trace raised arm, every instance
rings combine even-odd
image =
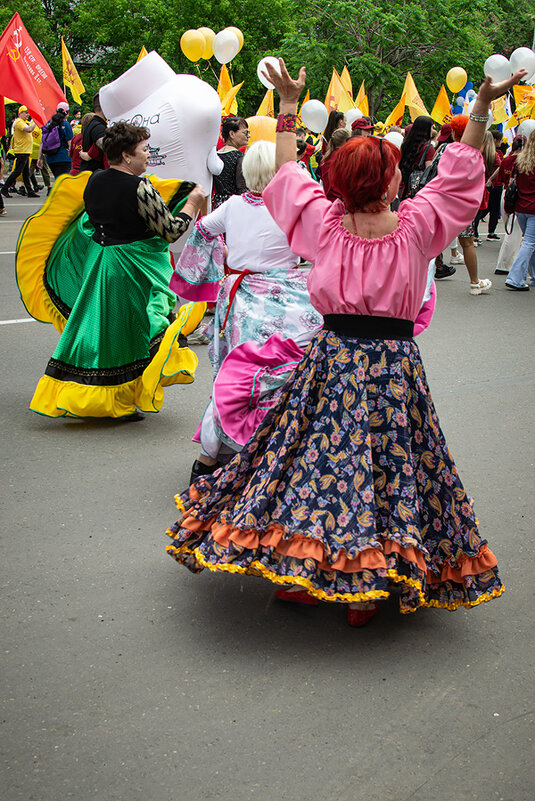
[[[496,84],[492,83],[492,79],[487,75],[480,87],[473,107],[469,117],[469,121],[464,132],[461,142],[470,146],[478,150],[482,147],[488,119],[488,113],[491,101],[504,94],[514,85],[520,82],[527,74],[526,70],[521,69],[517,71],[507,80]]]
[[[280,97],[280,114],[285,116],[285,131],[277,130],[276,145],[276,167],[277,171],[284,163],[296,160],[297,103],[306,80],[306,68],[301,67],[297,81],[291,78],[286,68],[284,60],[280,57],[279,62],[280,73],[268,63],[263,75],[272,82]]]

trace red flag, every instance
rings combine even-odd
[[[45,125],[56,110],[58,103],[67,99],[54,77],[50,67],[29,35],[18,13],[16,12],[0,37],[0,93],[26,105],[33,119],[41,126]]]

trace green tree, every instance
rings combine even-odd
[[[462,0],[428,0],[424,3],[416,0],[289,0],[292,22],[284,40],[284,48],[293,69],[304,63],[308,66],[308,81],[313,95],[321,98],[333,65],[340,70],[346,63],[355,84],[365,79],[369,97],[371,113],[388,113],[399,98],[407,70],[411,71],[423,100],[430,109],[449,68],[462,65],[475,83],[482,79],[482,67],[487,56],[496,51],[494,39],[509,52],[516,47],[532,43],[523,39],[507,43],[507,23],[513,13],[509,0],[507,10],[501,0],[474,0],[469,5]],[[527,21],[535,7],[535,0],[527,0],[526,8],[519,15],[523,20],[518,33],[525,38]]]

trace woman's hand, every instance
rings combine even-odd
[[[181,211],[194,219],[199,211],[205,199],[205,193],[203,188],[201,185],[197,184],[189,194],[185,204]]]
[[[523,69],[520,69],[513,74],[510,78],[504,81],[494,84],[489,76],[487,76],[481,85],[478,92],[478,98],[489,104],[493,100],[507,92],[513,85],[518,84],[521,80],[527,76],[527,71]]]
[[[201,185],[197,184],[192,191],[188,194],[188,202],[192,204],[195,209],[198,210],[202,204],[205,198],[205,191]]]
[[[281,103],[296,104],[305,85],[306,77],[306,68],[301,66],[297,80],[293,80],[288,73],[284,60],[279,58],[279,72],[268,63],[266,64],[263,72],[264,76],[273,84],[279,95]]]

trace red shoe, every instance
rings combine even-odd
[[[350,626],[357,627],[365,626],[378,612],[378,608],[376,605],[370,609],[353,609],[348,606],[347,615],[347,621]]]
[[[307,605],[315,606],[319,605],[319,601],[305,590],[296,590],[292,591],[288,589],[282,588],[275,591],[275,597],[280,600],[299,603]]]

